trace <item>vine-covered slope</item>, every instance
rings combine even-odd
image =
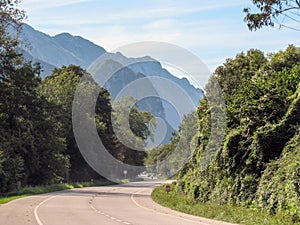
[[[227,126],[225,137],[222,143],[214,153],[213,158],[207,167],[201,166],[211,136],[215,135],[209,128],[213,119],[210,115],[215,105],[210,107],[209,100],[203,99],[198,107],[198,145],[191,159],[178,174],[178,185],[186,192],[189,197],[202,202],[208,202],[220,204],[230,204],[255,207],[272,213],[287,212],[295,217],[295,220],[299,220],[300,212],[300,122],[300,49],[290,45],[285,51],[267,55],[258,50],[250,50],[246,53],[238,54],[234,59],[229,59],[221,66],[216,69],[215,76],[222,90],[226,104]]]

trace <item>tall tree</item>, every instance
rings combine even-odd
[[[98,90],[99,86],[86,71],[75,65],[69,66],[65,66],[59,69],[55,69],[52,74],[45,79],[40,89],[41,93],[52,103],[57,105],[57,113],[63,128],[66,139],[67,147],[67,152],[70,157],[71,166],[70,179],[74,181],[79,180],[84,180],[99,177],[85,161],[76,143],[73,131],[72,122],[72,107],[75,90],[79,89],[84,99],[86,92]],[[116,106],[117,111],[122,113],[118,114],[112,110],[109,93],[104,88],[100,88],[100,92],[97,99],[95,110],[95,114],[89,116],[93,117],[99,135],[103,144],[113,157],[128,164],[135,165],[142,165],[145,155],[144,151],[138,151],[134,150],[120,142],[115,133],[117,129],[122,129],[122,134],[129,138],[128,131],[121,126],[113,126],[111,119],[114,118],[117,123],[122,123],[126,120],[124,111],[129,109],[129,118],[130,128],[135,134],[133,142],[138,143],[143,147],[145,146],[145,141],[150,134],[149,123],[154,116],[145,111],[139,112],[135,105],[130,111],[129,105],[133,105],[136,103],[132,98],[119,102]],[[88,78],[85,82],[80,82],[84,75]],[[76,104],[85,104],[91,99],[86,100]],[[136,174],[127,174],[130,176]]]
[[[17,49],[19,42],[18,37],[24,13],[17,8],[19,1],[0,1],[0,43],[1,45],[0,52],[0,137],[1,166],[0,173],[0,192],[4,192],[15,189],[17,181],[21,181],[26,185],[45,184],[53,182],[59,177],[64,176],[68,170],[68,159],[63,153],[65,146],[63,137],[60,134],[60,130],[56,122],[47,110],[51,105],[39,94],[37,89],[40,84],[41,80],[39,76],[40,68],[38,65],[34,66],[29,62],[25,63],[21,54],[19,54]]]
[[[81,79],[87,72],[78,66],[72,65],[64,66],[61,68],[54,70],[51,75],[46,78],[39,89],[42,95],[50,102],[56,107],[50,109],[52,115],[55,115],[62,127],[62,134],[66,139],[66,153],[70,158],[70,175],[66,180],[75,181],[87,181],[91,179],[100,179],[99,175],[86,163],[79,150],[74,137],[72,123],[72,104],[76,89]],[[102,118],[97,119],[98,129],[103,129],[104,124],[102,122]],[[101,103],[105,102],[107,105],[108,99],[106,99]],[[102,107],[105,105],[102,103]]]

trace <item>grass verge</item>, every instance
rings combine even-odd
[[[180,191],[172,184],[170,193],[166,193],[165,186],[157,187],[152,193],[152,199],[159,204],[172,209],[189,214],[217,220],[240,224],[249,225],[293,225],[297,224],[292,222],[292,218],[286,215],[275,215],[273,216],[266,213],[263,213],[257,210],[253,209],[234,206],[224,205],[205,204],[189,199]]]
[[[15,196],[7,197],[0,198],[0,204],[4,204],[17,199],[29,196],[30,195],[19,195]]]
[[[76,188],[99,186],[111,185],[115,183],[113,183],[109,181],[98,181],[93,183],[87,182],[74,183],[70,184],[66,183],[60,184],[56,184],[44,186],[37,186],[33,187],[29,186],[21,188],[19,191],[7,193],[5,197],[0,197],[0,204],[4,204],[14,200],[32,195],[42,194],[47,193],[65,190]]]

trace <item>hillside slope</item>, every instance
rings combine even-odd
[[[206,168],[202,166],[202,159],[207,147],[210,135],[210,112],[214,109],[208,107],[207,99],[203,100],[198,108],[198,123],[199,127],[198,140],[198,146],[192,158],[178,174],[178,184],[181,188],[190,198],[202,202],[207,202],[219,204],[231,204],[259,208],[271,213],[279,213],[283,211],[293,216],[295,221],[300,221],[300,162],[299,158],[300,102],[300,50],[290,45],[286,50],[273,54],[268,58],[259,50],[250,50],[246,53],[238,54],[234,59],[230,59],[216,70],[215,74],[223,91],[226,103],[227,119],[227,127],[226,136],[222,145],[213,153],[213,159]]]

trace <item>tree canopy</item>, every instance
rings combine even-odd
[[[256,8],[255,10],[252,8],[243,8],[246,15],[244,19],[248,27],[251,31],[259,29],[263,27],[268,26],[274,27],[275,23],[279,25],[279,27],[284,27],[295,30],[300,31],[300,0],[251,0]]]
[[[210,105],[205,97],[198,106],[198,119],[197,146],[192,157],[179,172],[177,178],[178,186],[192,201],[196,201],[223,204],[230,204],[255,207],[270,213],[285,213],[290,216],[296,221],[300,220],[299,182],[300,174],[299,157],[300,91],[300,49],[291,45],[286,50],[266,55],[261,51],[252,49],[245,53],[238,54],[235,58],[229,59],[221,66],[216,69],[214,76],[219,82],[223,92],[226,104],[227,118],[227,126],[225,139],[216,151],[213,159],[206,168],[202,164],[210,135],[217,135],[211,132],[211,124]]]
[[[1,1],[0,38],[1,46],[0,63],[0,159],[0,193],[16,189],[16,184],[19,180],[24,184],[34,185],[52,183],[64,176],[68,172],[69,164],[68,156],[64,154],[65,148],[65,140],[61,134],[61,128],[58,124],[57,119],[53,117],[48,109],[54,106],[49,102],[39,93],[38,88],[41,83],[39,75],[40,67],[24,61],[22,56],[18,53],[17,48],[19,43],[18,38],[18,34],[21,22],[24,17],[24,13],[16,8],[17,1]]]
[[[12,1],[0,0],[0,7],[0,139],[0,195],[16,190],[17,184],[26,185],[45,185],[65,181],[88,181],[92,179],[104,179],[86,163],[79,150],[73,133],[72,120],[72,107],[74,95],[82,77],[87,76],[91,88],[101,89],[96,102],[95,115],[96,128],[98,133],[111,155],[123,162],[133,165],[142,165],[145,155],[143,151],[136,151],[121,143],[116,136],[111,121],[113,114],[109,92],[100,87],[86,71],[78,66],[72,65],[57,68],[43,81],[40,77],[40,65],[25,61],[22,55],[18,51],[19,41],[18,37],[24,15],[17,7],[19,1]],[[152,115],[147,112],[139,112],[135,106],[130,112],[130,127],[143,143],[150,134],[149,125]],[[128,174],[129,178],[137,174]]]

